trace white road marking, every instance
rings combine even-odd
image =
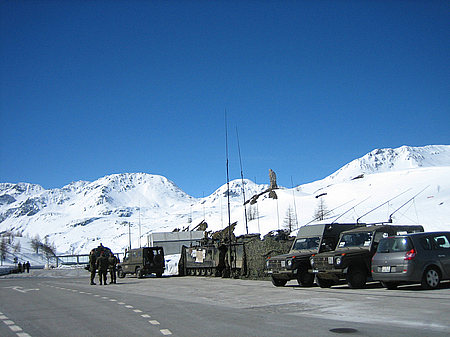
[[[10,329],[15,332],[22,331],[22,328],[16,325],[12,325],[8,327],[10,328]]]
[[[129,305],[124,306],[127,308],[133,308],[133,306]]]
[[[31,337],[28,333],[22,332],[21,333],[17,333],[17,336],[20,337]]]
[[[126,304],[123,302],[118,302],[117,304],[122,305]]]
[[[4,320],[3,322],[7,325],[14,325],[15,323],[13,321],[9,320]]]
[[[166,329],[161,329],[160,332],[164,335],[171,335],[172,333],[170,330]]]
[[[141,314],[141,317],[146,318],[151,318],[151,316],[147,314],[143,314],[142,316]]]
[[[114,302],[118,301],[115,299],[110,299],[109,301]]]
[[[142,311],[143,310],[135,309],[136,310],[132,310],[137,313],[141,313]]]
[[[149,320],[149,324],[150,323],[153,325],[159,325],[160,323],[156,320]]]
[[[8,318],[8,317],[4,315],[0,315],[0,319],[3,320]]]

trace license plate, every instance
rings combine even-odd
[[[282,262],[281,260],[281,267],[284,268],[285,268],[286,261],[285,263],[284,259]]]
[[[333,257],[328,257],[328,262],[329,264],[333,264]]]
[[[391,271],[391,267],[389,266],[382,266],[381,268],[381,272],[385,273],[389,273]]]

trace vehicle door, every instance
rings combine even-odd
[[[443,278],[450,278],[450,234],[446,234],[442,233],[443,234],[435,234],[432,239],[433,245],[433,250],[435,250],[436,256],[440,263],[443,269]]]

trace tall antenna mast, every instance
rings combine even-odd
[[[244,202],[243,204],[244,206],[244,213],[245,219],[246,233],[249,234],[248,227],[247,215],[246,206],[245,190],[244,185],[243,168],[242,164],[240,147],[238,131],[237,126],[236,129],[237,141],[239,157],[240,165],[240,169],[242,186],[242,190]]]
[[[291,175],[291,182],[293,198],[294,210],[296,225],[296,229],[298,229],[298,222],[297,211],[295,197],[295,193],[294,193],[295,191],[293,183],[293,179]]]
[[[227,120],[227,113],[225,109],[225,125],[226,147],[226,164],[227,186],[227,192],[228,214],[228,234],[229,248],[228,246],[229,254],[229,273],[231,276],[232,251],[231,253],[231,221],[230,204],[230,200],[229,179],[229,172],[228,151],[228,141]]]

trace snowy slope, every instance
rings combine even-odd
[[[143,173],[127,173],[106,176],[93,182],[74,182],[60,189],[45,190],[40,185],[0,183],[0,231],[14,231],[33,238],[37,234],[55,245],[60,253],[72,252],[84,254],[101,242],[118,252],[129,246],[129,231],[133,246],[145,245],[147,234],[153,231],[171,231],[175,228],[193,228],[205,219],[209,226],[208,230],[219,230],[228,224],[226,183],[206,198],[192,198],[165,177]],[[283,227],[288,211],[298,216],[298,225],[304,225],[312,220],[320,199],[335,217],[347,211],[338,221],[345,222],[354,221],[370,210],[396,196],[393,200],[360,220],[366,222],[387,221],[391,213],[404,204],[392,217],[395,223],[422,223],[427,230],[450,230],[450,145],[415,147],[375,150],[351,162],[324,179],[290,189],[281,188],[276,190],[278,199],[269,198],[268,193],[262,194],[256,203],[247,207],[249,233],[264,233]],[[238,222],[235,234],[246,234],[241,180],[230,181],[231,222]],[[267,190],[268,185],[258,185],[249,180],[244,180],[246,199]],[[421,191],[416,198],[409,200]],[[351,208],[361,202],[356,208]]]

